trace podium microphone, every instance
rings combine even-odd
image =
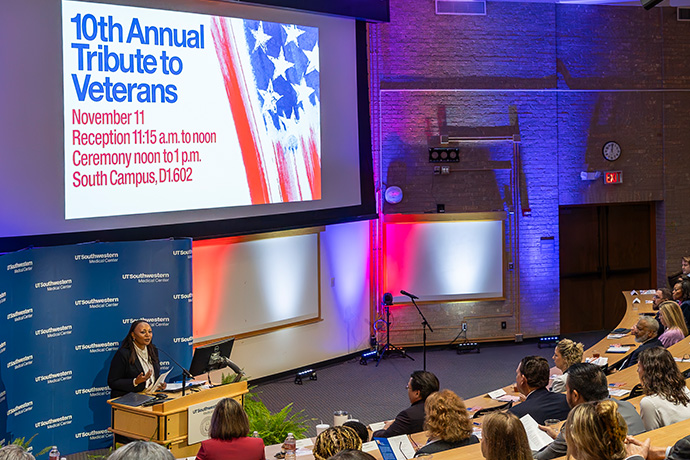
[[[175,364],[182,369],[183,374],[192,379],[194,378],[189,371],[174,359],[171,355],[161,348],[156,348],[173,361],[174,365]]]
[[[419,299],[419,297],[407,292],[408,291],[402,290],[401,289],[400,293],[411,298],[412,299]]]

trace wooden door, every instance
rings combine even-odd
[[[620,291],[652,288],[652,280],[657,278],[653,264],[655,247],[654,242],[654,203],[613,205],[561,207],[559,214],[560,252],[560,313],[562,334],[592,330],[611,329],[617,325],[625,310],[625,302]]]

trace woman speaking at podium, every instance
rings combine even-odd
[[[108,378],[108,384],[111,389],[111,398],[119,397],[131,392],[140,392],[150,388],[154,384],[160,373],[160,366],[157,349],[152,342],[152,329],[146,321],[138,320],[132,323],[128,333],[122,342],[111,362]],[[163,390],[166,385],[162,382],[158,390]]]

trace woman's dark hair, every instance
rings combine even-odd
[[[366,426],[362,423],[358,421],[353,420],[349,420],[342,424],[345,426],[351,428],[356,431],[359,437],[361,438],[363,443],[368,442],[369,440],[369,432]]]
[[[136,358],[137,360],[136,351],[134,341],[132,337],[132,334],[138,325],[142,323],[148,323],[143,320],[137,320],[132,323],[126,337],[122,340],[121,345],[124,348],[130,350],[129,363],[134,365]],[[157,351],[152,342],[147,345],[147,350],[150,362],[153,363],[158,361],[158,356]]]
[[[335,426],[325,430],[318,435],[315,440],[312,452],[316,460],[324,460],[329,458],[341,451],[349,449],[361,450],[362,442],[356,431],[351,428],[344,426]]]
[[[217,403],[212,415],[209,432],[209,436],[213,439],[229,440],[248,436],[250,427],[247,415],[242,406],[235,400],[231,398],[224,398]]]
[[[680,281],[678,282],[681,286],[682,300],[683,301],[690,299],[690,281],[687,277],[682,277]]]
[[[654,347],[642,351],[639,356],[639,360],[638,364],[642,370],[640,378],[645,394],[650,395],[656,394],[674,404],[686,406],[690,403],[690,399],[686,393],[686,383],[673,357],[669,351],[662,347]]]

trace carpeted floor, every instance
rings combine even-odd
[[[295,410],[303,410],[307,418],[314,419],[310,435],[315,435],[314,425],[322,421],[332,425],[334,410],[345,410],[353,417],[367,424],[393,418],[398,412],[409,405],[406,388],[411,372],[423,369],[423,357],[421,349],[406,350],[415,360],[398,357],[383,359],[378,367],[370,361],[368,365],[360,365],[358,358],[324,368],[317,368],[317,381],[304,380],[302,385],[294,385],[294,376],[260,385],[253,389],[270,410],[276,411],[293,401]],[[427,370],[437,374],[442,388],[451,389],[463,398],[473,397],[504,386],[515,381],[515,371],[520,360],[526,355],[537,355],[546,357],[552,366],[553,348],[538,348],[536,340],[527,340],[521,343],[504,342],[481,345],[480,353],[457,354],[454,349],[438,348],[427,349]],[[571,334],[569,338],[582,342],[586,349],[605,337],[606,331]]]

